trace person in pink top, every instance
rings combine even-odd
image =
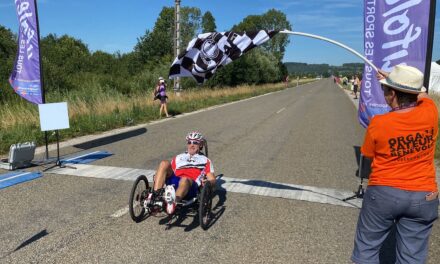
[[[160,109],[159,113],[161,118],[162,117],[162,113],[163,111],[166,115],[166,117],[170,117],[169,116],[167,109],[167,101],[168,97],[166,94],[166,85],[165,81],[163,77],[159,77],[159,82],[156,87],[155,90],[155,99],[160,99]]]

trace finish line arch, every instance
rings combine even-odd
[[[298,35],[317,39],[329,42],[336,45],[341,47],[347,50],[355,55],[359,57],[368,64],[377,72],[378,68],[370,61],[355,50],[341,43],[331,39],[320,36],[307,33],[290,31],[288,30],[283,30],[278,33],[293,35]]]

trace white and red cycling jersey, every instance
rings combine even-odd
[[[205,174],[214,173],[213,165],[210,159],[203,155],[199,154],[191,155],[187,153],[182,153],[173,158],[171,164],[174,174],[178,177],[187,177],[196,181],[200,175],[203,170]]]

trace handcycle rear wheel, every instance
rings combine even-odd
[[[212,200],[212,186],[211,184],[208,180],[204,185],[200,193],[199,208],[199,223],[203,230],[207,230],[209,226],[211,218]]]
[[[129,212],[131,217],[133,221],[138,222],[139,222],[143,219],[145,212],[144,202],[147,197],[149,190],[149,186],[147,178],[145,175],[140,175],[135,181],[131,190],[129,201]]]

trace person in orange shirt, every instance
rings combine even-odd
[[[351,260],[356,263],[379,263],[379,251],[393,226],[396,225],[396,263],[425,263],[428,255],[428,241],[434,221],[438,218],[438,190],[435,174],[434,154],[438,132],[438,111],[434,102],[429,98],[423,85],[423,74],[416,68],[404,65],[396,65],[389,74],[380,70],[378,74],[386,102],[392,108],[389,113],[374,116],[368,126],[361,151],[364,156],[372,159],[371,172],[359,217],[354,242],[354,248]]]

